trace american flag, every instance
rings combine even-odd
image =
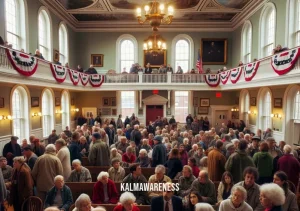
[[[200,52],[198,52],[198,59],[196,64],[196,68],[197,66],[198,71],[200,74],[204,72],[203,71],[202,60],[200,56]]]

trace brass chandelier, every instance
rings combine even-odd
[[[145,40],[144,41],[143,48],[147,53],[151,53],[153,56],[157,56],[158,54],[163,53],[166,49],[166,43],[164,39],[155,31],[154,32],[154,33]]]
[[[142,18],[142,12],[141,8],[137,8],[136,13],[138,14],[136,14],[138,21],[139,24],[143,24],[149,22],[151,26],[153,31],[158,31],[158,27],[159,27],[161,23],[168,24],[170,24],[171,23],[173,18],[174,10],[172,6],[168,6],[167,16],[165,10],[165,6],[164,4],[160,4],[155,0],[149,4],[151,5],[145,5],[144,9],[145,11],[144,18]]]

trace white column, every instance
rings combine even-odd
[[[167,72],[167,83],[170,84],[171,82],[172,77],[172,73],[171,72]]]
[[[170,108],[170,92],[172,91],[168,90],[168,108]]]
[[[139,83],[143,83],[143,72],[138,72],[139,82]]]
[[[139,108],[142,108],[142,91],[139,91]]]

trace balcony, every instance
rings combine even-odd
[[[226,79],[226,73],[216,75],[194,74],[173,74],[169,73],[165,74],[144,74],[140,72],[137,74],[121,74],[103,75],[102,85],[98,87],[93,87],[89,82],[84,87],[80,80],[76,87],[71,80],[70,74],[66,72],[66,76],[63,82],[59,82],[55,79],[50,67],[50,62],[43,60],[37,60],[38,66],[36,72],[30,76],[26,77],[15,70],[10,61],[7,55],[5,47],[0,46],[0,82],[52,87],[59,87],[64,89],[93,91],[104,90],[151,90],[154,88],[164,90],[227,90],[266,86],[292,84],[299,83],[300,73],[300,61],[295,59],[295,64],[291,70],[284,74],[280,75],[275,72],[272,67],[271,62],[272,57],[267,57],[259,60],[259,65],[254,75],[250,80],[246,80],[244,70],[240,73],[238,79],[234,78],[238,70],[234,68],[228,71],[229,77],[228,79],[222,82],[221,77]],[[212,78],[211,81],[215,81],[220,80],[216,86],[208,84],[207,79]],[[295,48],[291,50],[299,51],[299,48]],[[65,71],[69,71],[67,67]]]

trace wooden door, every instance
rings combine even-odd
[[[163,105],[147,105],[146,108],[146,125],[150,124],[149,123],[149,121],[155,121],[157,117],[158,116],[162,117],[164,116],[163,111]]]

